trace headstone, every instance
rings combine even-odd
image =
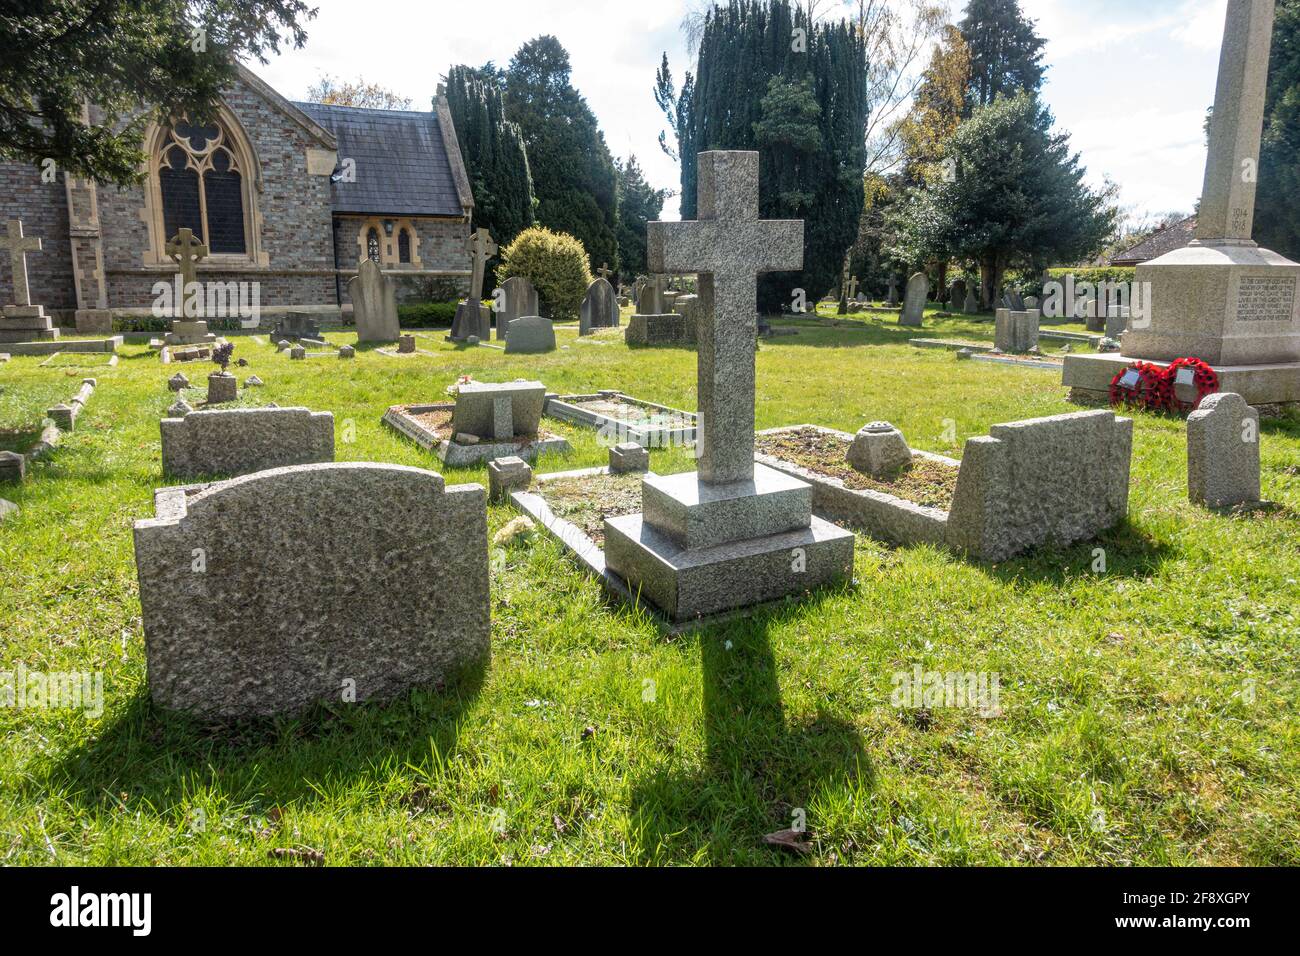
[[[899,325],[921,327],[926,302],[929,292],[929,282],[924,273],[918,272],[912,276],[907,285],[903,310],[900,316]]]
[[[948,301],[949,310],[957,310],[961,308],[966,296],[966,282],[959,278],[952,281],[949,288]]]
[[[973,284],[967,287],[962,309],[963,313],[969,315],[980,313],[980,303],[976,293],[974,285]]]
[[[625,343],[629,346],[636,346],[674,344],[685,344],[688,340],[688,321],[686,315],[677,313],[661,315],[646,315],[637,313],[630,317],[625,333]]]
[[[635,442],[625,442],[610,448],[609,453],[609,470],[611,474],[648,471],[650,463],[648,450]]]
[[[698,221],[648,223],[647,259],[653,273],[697,274],[699,290],[697,472],[666,476],[647,474],[642,483],[643,512],[604,520],[606,568],[674,621],[681,621],[806,591],[851,576],[854,536],[811,515],[811,486],[755,463],[755,363],[757,344],[757,277],[761,273],[802,269],[804,222],[759,220],[759,157],[757,152],[708,151],[697,154]]]
[[[553,323],[550,319],[537,316],[526,316],[511,321],[507,327],[505,352],[512,354],[532,354],[553,351],[557,347]]]
[[[888,287],[886,305],[890,308],[895,308],[899,306],[897,288],[897,277],[891,273],[888,280]]]
[[[502,309],[496,314],[497,334],[498,341],[507,339],[510,323],[522,317],[537,316],[540,312],[538,293],[529,280],[521,276],[513,276],[502,282]]]
[[[312,313],[300,311],[290,311],[283,316],[270,335],[271,341],[299,340],[304,338],[315,339],[320,339],[321,334],[318,321]]]
[[[529,464],[517,456],[510,456],[491,460],[488,464],[489,486],[489,498],[492,502],[497,503],[507,500],[513,491],[527,491],[532,481],[532,470]]]
[[[416,340],[414,335],[408,334],[399,335],[398,342],[398,350],[399,354],[414,354],[416,351]]]
[[[461,342],[473,337],[480,339],[490,338],[491,328],[491,312],[478,301],[466,300],[458,304],[450,333],[446,338],[450,341]]]
[[[21,482],[25,476],[26,458],[21,454],[10,451],[0,451],[0,481],[10,481]]]
[[[965,445],[946,532],[949,543],[989,561],[1000,561],[1043,543],[1061,547],[1092,538],[1122,520],[1127,514],[1133,420],[1117,417],[1110,411],[1096,410],[992,426],[989,436],[970,438]]]
[[[0,238],[0,248],[9,250],[14,302],[0,308],[0,342],[21,342],[31,340],[58,340],[60,333],[54,326],[52,318],[45,314],[43,306],[31,304],[25,253],[42,249],[41,238],[25,236],[22,220],[9,220],[7,224],[7,235]]]
[[[394,286],[390,278],[384,275],[378,263],[369,258],[362,258],[358,264],[358,274],[349,280],[348,289],[354,308],[354,315],[359,343],[373,342],[386,343],[395,342],[400,334]]]
[[[355,357],[355,350],[353,346],[345,345],[339,348],[338,355],[339,359],[351,359]]]
[[[238,399],[238,385],[236,376],[228,372],[219,372],[208,375],[207,405],[212,405],[233,402]]]
[[[1126,330],[1129,319],[1129,308],[1117,305],[1110,305],[1108,309],[1105,324],[1104,337],[1118,340]]]
[[[666,277],[660,273],[651,277],[643,287],[637,301],[637,314],[648,315],[655,315],[666,314],[667,311],[664,304],[664,295],[666,288]]]
[[[213,343],[217,337],[209,332],[207,323],[194,308],[195,302],[189,293],[191,288],[197,285],[197,262],[209,255],[209,247],[197,239],[190,228],[181,228],[175,236],[166,243],[165,252],[177,266],[176,277],[179,283],[176,307],[180,312],[174,315],[170,330],[164,337],[164,343],[169,346],[180,346]]]
[[[205,486],[161,489],[156,495],[156,517],[136,522],[134,535],[150,694],[158,707],[221,720],[293,714],[317,703],[377,701],[396,697],[416,686],[433,690],[485,665],[489,652],[489,583],[485,495],[481,485],[446,486],[441,474],[392,464],[351,462],[279,468]],[[203,573],[194,571],[194,555],[203,555]]]
[[[472,382],[458,386],[452,422],[452,432],[502,440],[517,436],[536,436],[545,402],[545,385],[535,381],[517,381],[506,383],[486,383]],[[503,415],[508,413],[512,426],[502,430]],[[503,414],[502,402],[509,411]]]
[[[305,360],[306,356],[306,351],[304,347],[300,345],[295,345],[290,350],[290,360]]]
[[[693,344],[697,341],[697,331],[700,318],[700,300],[698,295],[686,294],[678,297],[674,304],[674,311],[684,318],[684,341]]]
[[[872,422],[858,431],[846,455],[847,461],[855,470],[876,478],[891,477],[912,464],[912,452],[900,430],[887,422]]]
[[[613,288],[605,278],[598,278],[591,283],[581,304],[579,334],[586,335],[596,328],[615,327],[619,326],[619,310],[615,293]]]
[[[188,378],[182,372],[176,372],[168,381],[168,386],[170,390],[178,392],[190,386]]]
[[[995,350],[1010,354],[1020,354],[1029,352],[1038,347],[1041,314],[1038,310],[1028,311],[1014,311],[1004,308],[996,310],[995,319]]]
[[[334,420],[331,412],[312,412],[305,408],[270,408],[263,407],[196,411],[179,418],[161,419],[163,472],[185,480],[217,475],[234,476],[283,466],[333,461],[334,457]]]
[[[1226,508],[1259,503],[1261,493],[1259,414],[1239,394],[1220,392],[1205,397],[1187,419],[1188,478],[1189,499],[1194,503],[1212,508]]]
[[[479,228],[467,238],[466,247],[471,257],[472,270],[468,296],[458,304],[448,340],[460,342],[466,340],[472,335],[490,339],[491,312],[482,305],[482,289],[487,260],[497,253],[498,247],[486,229]]]

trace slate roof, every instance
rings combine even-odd
[[[1136,245],[1112,257],[1110,265],[1115,266],[1133,266],[1155,259],[1168,253],[1186,247],[1195,237],[1197,225],[1197,216],[1191,216],[1155,233]]]
[[[371,109],[300,102],[293,104],[337,138],[339,160],[355,159],[356,181],[332,183],[332,206],[334,213],[462,217],[465,213],[442,127],[436,113]],[[458,146],[454,162],[459,166]]]

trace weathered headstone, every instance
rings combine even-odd
[[[186,479],[217,475],[234,476],[283,466],[333,461],[334,456],[334,420],[331,412],[312,412],[305,408],[277,408],[261,407],[196,411],[179,418],[165,418],[160,421],[163,471],[169,476]]]
[[[1014,311],[1005,308],[995,311],[995,347],[998,351],[1010,354],[1019,354],[1028,352],[1038,346],[1041,315],[1040,311]]]
[[[966,297],[966,282],[959,278],[952,281],[949,287],[949,291],[947,303],[950,310],[954,311],[960,309]]]
[[[1188,483],[1190,501],[1211,508],[1229,508],[1259,502],[1261,493],[1259,414],[1239,394],[1222,392],[1206,396],[1187,419]]]
[[[643,286],[637,301],[637,314],[646,315],[661,315],[667,312],[664,302],[664,296],[666,289],[666,276],[659,274],[654,274]]]
[[[609,470],[611,474],[618,474],[630,472],[643,472],[649,470],[650,459],[648,450],[636,442],[624,442],[609,448]]]
[[[926,302],[929,292],[929,282],[924,273],[918,272],[912,276],[907,285],[903,310],[900,316],[899,325],[921,327]]]
[[[320,339],[321,331],[316,317],[313,313],[301,311],[289,311],[280,320],[270,335],[270,340],[274,342],[287,341],[296,341],[304,338],[315,339]]]
[[[615,293],[613,288],[605,278],[598,278],[590,284],[581,304],[579,334],[586,335],[596,328],[615,327],[619,326],[619,310]]]
[[[134,535],[150,694],[159,707],[225,720],[291,714],[315,704],[385,700],[418,686],[433,689],[486,665],[489,652],[489,586],[485,495],[481,485],[446,487],[441,474],[392,464],[348,462],[273,469],[206,486],[162,489],[156,494],[156,517],[135,523]]]
[[[967,287],[962,308],[963,314],[978,314],[980,310],[980,303],[975,290],[975,286],[972,284]]]
[[[682,316],[684,320],[684,341],[692,344],[696,343],[698,326],[700,319],[700,300],[698,295],[686,294],[678,297],[674,304],[674,311]]]
[[[1123,519],[1127,513],[1133,422],[1104,409],[996,425],[988,435],[968,439],[964,450],[946,532],[949,544],[990,561],[1002,560],[1043,543],[1062,547],[1094,537]]]
[[[26,460],[23,454],[10,451],[0,451],[0,481],[13,481],[20,482],[25,479]]]
[[[414,354],[416,351],[416,340],[414,335],[410,334],[401,334],[398,339],[398,354]]]
[[[19,342],[31,340],[58,340],[60,333],[54,326],[52,318],[45,314],[43,306],[31,304],[26,259],[26,252],[42,250],[41,238],[25,236],[22,220],[10,220],[7,224],[7,235],[0,238],[0,248],[9,250],[14,302],[0,308],[0,342]]]
[[[899,305],[897,289],[897,277],[891,273],[888,280],[888,287],[886,305],[890,308],[895,308]]]
[[[521,276],[512,276],[502,283],[502,305],[496,316],[497,337],[499,341],[507,339],[510,323],[520,318],[539,315],[539,300],[537,291],[529,280]]]
[[[698,274],[701,320],[698,329],[698,472],[663,477],[650,474],[642,481],[643,513],[608,519],[604,522],[607,568],[624,579],[630,589],[678,621],[806,591],[851,575],[854,537],[811,515],[811,486],[754,462],[757,275],[803,268],[803,222],[758,219],[759,154],[717,151],[698,154],[698,221],[648,223],[648,263],[654,273]]]
[[[400,334],[394,286],[391,280],[384,275],[379,264],[370,258],[364,258],[358,262],[358,274],[349,280],[348,289],[354,308],[354,315],[359,343],[375,342],[384,343],[395,342]]]
[[[513,491],[527,491],[532,481],[532,467],[526,462],[515,455],[492,460],[488,462],[489,486],[489,498],[493,503],[507,500]]]
[[[536,436],[545,402],[545,385],[535,381],[517,381],[506,383],[467,383],[458,387],[452,422],[453,432],[500,440],[508,440],[516,436]]]
[[[531,354],[548,352],[556,349],[554,326],[551,320],[540,316],[527,316],[511,321],[507,326],[505,352],[512,354]]]

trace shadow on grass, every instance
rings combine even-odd
[[[1178,551],[1166,543],[1153,538],[1126,519],[1113,528],[1087,541],[1065,548],[1040,547],[1026,554],[994,564],[971,561],[972,566],[983,569],[988,575],[1008,584],[1031,582],[1063,587],[1082,575],[1091,574],[1108,578],[1147,578],[1157,574],[1166,561],[1177,557]]]
[[[705,749],[703,766],[698,772],[658,771],[634,783],[631,795],[631,826],[643,864],[680,864],[698,860],[722,864],[798,862],[802,858],[763,843],[764,834],[793,827],[796,810],[811,807],[822,787],[847,784],[870,790],[875,779],[856,727],[822,709],[810,720],[788,721],[782,704],[776,662],[768,632],[774,611],[695,633],[702,666]]]
[[[123,793],[133,802],[143,800],[158,815],[179,810],[200,790],[209,787],[234,804],[254,800],[265,807],[307,804],[332,799],[321,791],[326,783],[387,779],[394,766],[423,766],[435,751],[444,758],[456,745],[462,717],[482,689],[487,661],[466,669],[444,688],[421,687],[400,698],[383,703],[319,705],[301,716],[215,724],[156,708],[143,687],[118,717],[93,738],[69,753],[51,769],[49,784],[67,790],[72,801],[93,811],[115,810]],[[30,782],[33,798],[45,790],[44,783]]]

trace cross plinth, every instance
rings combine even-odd
[[[36,237],[24,237],[22,220],[8,220],[7,225],[7,237],[0,237],[0,247],[8,250],[10,254],[14,303],[18,307],[30,307],[31,301],[25,255],[31,251],[40,251],[42,247],[41,239]]]
[[[190,228],[180,228],[176,237],[167,242],[164,252],[179,266],[178,272],[182,279],[181,298],[182,315],[186,318],[190,318],[188,305],[190,297],[188,291],[191,284],[197,282],[196,262],[208,256],[209,250],[207,245],[196,240]]]
[[[699,275],[700,322],[697,329],[699,430],[698,435],[699,478],[708,484],[752,480],[754,473],[755,380],[758,274],[803,268],[803,222],[799,220],[763,221],[758,218],[758,156],[757,152],[713,151],[698,155],[698,221],[648,223],[648,266],[656,273],[695,273]]]
[[[1195,238],[1202,243],[1251,245],[1258,169],[1275,12],[1275,0],[1229,0],[1210,130],[1208,156]]]
[[[491,238],[488,230],[480,228],[470,235],[467,241],[467,248],[472,257],[472,276],[468,299],[472,302],[480,302],[487,260],[497,253],[499,247]]]

